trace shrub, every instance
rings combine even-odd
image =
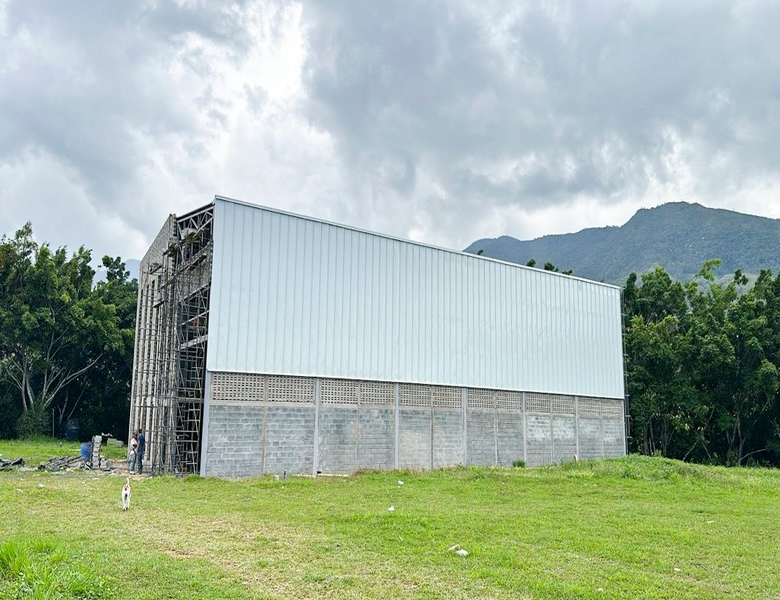
[[[47,434],[50,430],[51,422],[49,414],[46,411],[35,409],[24,412],[17,422],[17,432],[20,438],[24,439]]]

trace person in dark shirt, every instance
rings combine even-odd
[[[138,428],[138,438],[137,459],[136,464],[138,473],[141,474],[143,470],[143,463],[145,448],[145,437],[141,428]]]

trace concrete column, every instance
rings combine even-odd
[[[553,403],[550,399],[550,440],[551,460],[551,464],[555,464],[554,443],[554,416]]]
[[[434,466],[434,417],[433,386],[428,386],[428,396],[430,404],[430,469],[433,470]]]
[[[201,477],[205,477],[206,471],[206,466],[208,439],[210,396],[211,384],[212,376],[211,372],[207,370],[205,376],[204,394],[203,403],[203,413],[202,428],[200,436],[200,466],[199,473]],[[146,424],[144,431],[148,431],[148,427]]]
[[[269,397],[269,375],[262,375],[263,385],[263,424],[262,433],[261,456],[261,475],[265,475],[265,462],[267,439],[266,431],[267,432],[268,411]]]
[[[362,408],[362,392],[361,383],[357,382],[356,396],[357,404],[356,408],[355,429],[355,463],[359,469],[360,467],[360,428]]]
[[[400,384],[395,382],[394,387],[395,422],[394,439],[394,467],[397,471],[399,467],[399,436],[400,414]]]
[[[578,459],[580,454],[580,447],[579,424],[579,402],[578,404],[579,397],[575,395],[574,402],[574,408],[575,416],[574,414],[575,437],[575,441],[576,447],[575,452]]]
[[[527,446],[527,434],[526,401],[526,392],[522,392],[522,409],[523,431],[523,459],[525,464],[528,465]]]
[[[316,477],[318,472],[319,450],[319,417],[320,409],[321,387],[321,378],[315,378],[314,397],[314,421],[313,448],[312,475]]]
[[[498,466],[499,462],[498,435],[498,410],[496,398],[496,393],[492,391],[491,396],[492,401],[493,399],[493,429],[494,451],[494,465]]]
[[[599,437],[601,449],[601,456],[602,460],[605,456],[604,445],[604,439],[603,422],[604,418],[603,411],[603,400],[599,398]]]
[[[462,433],[463,455],[463,466],[468,465],[468,447],[467,428],[468,392],[467,388],[462,388],[461,392],[462,406]]]

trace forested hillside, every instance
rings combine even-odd
[[[545,236],[531,241],[520,241],[509,236],[475,241],[465,251],[504,260],[525,265],[531,258],[540,263],[550,262],[580,277],[622,285],[631,272],[642,273],[661,265],[674,278],[686,280],[695,275],[707,259],[718,258],[722,261],[721,273],[729,274],[740,268],[746,273],[757,274],[764,268],[775,270],[780,266],[780,220],[771,219],[681,202],[676,202],[649,209],[640,209],[624,226],[587,229],[571,234]]]

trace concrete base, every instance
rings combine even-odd
[[[362,469],[428,469],[460,465],[511,465],[517,461],[534,466],[580,459],[622,456],[625,452],[623,401],[619,400],[392,383],[213,373],[210,397],[206,406],[201,474],[206,476],[239,477],[286,473],[310,475],[320,473],[347,474]]]

